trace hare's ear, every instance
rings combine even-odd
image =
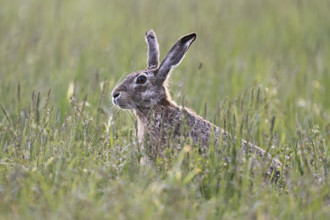
[[[153,69],[158,67],[159,59],[159,48],[155,32],[152,30],[146,31],[145,38],[148,45],[148,50],[147,67],[149,69]]]
[[[196,38],[196,33],[192,33],[185,36],[178,40],[178,42],[173,46],[164,59],[160,65],[158,73],[160,79],[164,81],[171,70],[172,69],[176,67],[180,64],[188,50],[190,46]]]

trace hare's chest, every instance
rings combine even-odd
[[[148,122],[139,127],[139,131],[140,137],[147,135],[152,138],[155,139],[161,140],[170,138],[174,136],[178,133],[178,129],[182,123],[181,121],[180,114],[176,112],[162,112],[164,113],[159,113],[151,115]]]
[[[170,117],[167,115],[156,115],[154,119],[150,124],[150,129],[148,129],[153,136],[154,137],[160,139],[169,138],[176,134],[177,130],[177,128],[180,124],[179,119],[179,117]]]

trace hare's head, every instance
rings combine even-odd
[[[194,33],[185,36],[178,40],[178,42],[173,46],[159,66],[159,48],[155,32],[151,30],[146,33],[146,40],[148,47],[147,70],[139,71],[129,74],[112,92],[112,100],[114,104],[124,109],[130,109],[149,108],[152,106],[159,105],[163,103],[168,103],[167,89],[164,83],[171,70],[180,64],[191,44],[196,38],[196,34]]]

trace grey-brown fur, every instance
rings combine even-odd
[[[139,138],[144,144],[147,140],[147,150],[149,156],[158,155],[162,155],[165,147],[177,147],[182,139],[191,138],[195,146],[199,146],[201,152],[206,152],[212,138],[217,145],[221,141],[226,144],[231,137],[226,131],[210,123],[199,116],[189,109],[178,106],[171,98],[167,90],[166,83],[166,79],[172,69],[179,65],[193,41],[197,38],[195,33],[184,36],[173,46],[159,66],[159,51],[155,31],[151,30],[146,33],[146,41],[148,45],[148,49],[147,70],[135,72],[128,75],[112,92],[113,99],[113,103],[124,109],[134,109],[138,120],[138,132]],[[242,139],[241,146],[246,151],[253,152],[260,156],[264,156],[266,152],[262,149]],[[267,158],[272,160],[271,170],[275,169],[279,170],[282,165],[278,160],[273,158],[268,153]]]

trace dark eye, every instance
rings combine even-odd
[[[141,75],[137,78],[137,82],[136,80],[137,84],[144,84],[147,80],[146,76],[142,75]]]

